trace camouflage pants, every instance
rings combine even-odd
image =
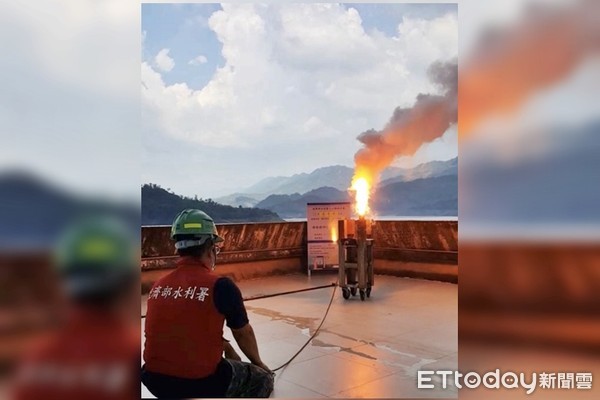
[[[226,393],[226,397],[231,398],[265,398],[270,396],[274,386],[274,376],[261,368],[249,363],[228,359],[225,360],[232,366],[232,378]]]

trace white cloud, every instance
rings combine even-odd
[[[458,22],[455,14],[448,14],[444,16],[433,20],[413,19],[403,18],[402,23],[398,27],[398,35],[396,39],[399,45],[411,57],[406,59],[406,64],[409,68],[413,67],[417,68],[423,65],[423,63],[433,59],[448,59],[457,55],[458,43]]]
[[[12,39],[3,41],[3,49],[17,52],[28,58],[28,62],[35,66],[41,75],[76,89],[101,95],[138,97],[130,84],[135,79],[135,57],[131,57],[132,50],[140,47],[139,36],[135,33],[140,31],[139,9],[121,0],[108,0],[100,2],[93,0],[82,0],[74,2],[70,0],[58,0],[51,2],[39,2],[33,7],[24,7],[20,1],[4,3],[0,21],[0,37]],[[45,17],[36,19],[36,15]]]
[[[164,72],[168,72],[172,70],[175,65],[174,61],[169,55],[169,49],[163,47],[158,53],[155,57],[155,63],[158,69]]]
[[[196,57],[188,62],[189,65],[193,65],[196,66],[207,63],[208,61],[207,57],[203,55],[200,55]]]
[[[157,116],[160,131],[170,137],[204,146],[264,148],[294,141],[305,143],[325,137],[337,139],[339,145],[336,151],[343,152],[349,164],[358,145],[354,137],[368,128],[382,128],[389,119],[394,107],[411,105],[419,92],[432,92],[436,89],[429,83],[426,74],[427,67],[434,61],[457,57],[457,14],[451,14],[431,20],[405,19],[399,26],[397,35],[390,37],[376,31],[368,32],[363,29],[361,17],[355,9],[333,4],[290,4],[284,5],[224,4],[223,9],[212,14],[207,23],[222,44],[223,66],[217,69],[208,83],[200,90],[193,90],[184,83],[166,85],[157,71],[147,63],[142,64],[142,78],[148,89],[143,91],[144,112]]]
[[[3,140],[0,149],[0,171],[8,165],[29,168],[69,189],[96,195],[129,196],[139,203],[139,165],[136,156],[140,143],[139,120],[135,111],[139,104],[140,87],[139,83],[140,9],[139,3],[117,0],[98,1],[94,0],[54,0],[26,4],[22,1],[3,2],[0,17],[0,36],[3,50],[11,56],[3,58],[0,99],[0,118],[4,132],[10,132],[10,139]]]

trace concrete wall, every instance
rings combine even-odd
[[[522,242],[505,241],[500,242],[482,241],[461,244],[461,270],[464,275],[461,279],[459,302],[461,310],[469,310],[486,312],[492,309],[508,313],[528,310],[543,313],[552,313],[600,315],[600,247],[598,243]]]
[[[481,343],[491,343],[495,345],[504,342],[504,348],[519,349],[522,344],[533,345],[537,347],[546,346],[554,352],[559,348],[581,351],[589,355],[600,350],[600,247],[597,241],[584,242],[536,241],[512,241],[504,239],[495,241],[480,240],[461,244],[461,277],[458,300],[460,318],[458,327],[461,343],[471,340]]]
[[[222,275],[231,277],[236,280],[248,279],[277,274],[296,273],[302,271],[305,261],[306,223],[300,222],[281,222],[273,223],[218,224],[218,232],[225,240],[219,258],[219,267],[217,272]],[[177,259],[173,244],[170,238],[170,226],[143,226],[142,231],[142,288],[144,292],[157,279],[169,272]]]
[[[219,233],[225,240],[222,248],[223,252],[242,251],[254,251],[299,248],[305,244],[306,232],[306,222],[274,222],[269,223],[222,224],[217,225]],[[175,255],[173,244],[170,238],[170,226],[142,226],[142,258],[171,255]]]
[[[375,241],[376,273],[451,281],[456,283],[458,274],[457,268],[458,224],[454,221],[378,221],[373,227],[373,237]],[[218,226],[219,234],[226,238],[219,258],[219,272],[237,279],[245,279],[281,273],[303,272],[306,267],[306,222],[271,223],[223,224]],[[144,285],[150,284],[153,279],[166,273],[168,269],[172,268],[176,259],[173,244],[169,237],[170,226],[143,226],[142,231],[142,266]]]
[[[272,223],[223,224],[217,226],[219,233],[225,240],[222,246],[222,251],[219,257],[221,263],[226,264],[231,263],[302,257],[306,241],[306,224],[302,222],[278,222]],[[170,226],[142,226],[142,269],[171,268],[174,261],[175,251],[171,238],[170,240]]]
[[[439,263],[456,264],[458,260],[458,221],[377,221],[373,228],[373,236],[375,243],[375,255],[376,259],[395,261],[431,263]]]
[[[458,251],[458,221],[376,221],[373,227],[373,237],[375,241],[375,245],[380,248],[416,249],[423,250],[446,251]]]

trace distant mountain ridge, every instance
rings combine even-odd
[[[379,188],[373,197],[372,208],[377,214],[385,215],[418,216],[422,215],[431,216],[458,216],[458,175],[444,175],[402,182],[393,182]]]
[[[407,182],[420,179],[458,174],[458,158],[454,158],[446,161],[433,161],[426,163],[420,164],[413,168],[404,168],[386,169],[382,174],[382,178],[379,186],[381,187],[394,182]]]
[[[375,214],[384,215],[411,216],[458,216],[458,182],[457,175],[445,175],[413,180],[406,182],[393,182],[378,188],[373,197],[370,205]],[[296,193],[289,195],[271,195],[257,204],[258,207],[270,210],[285,218],[306,218],[306,203],[353,201],[347,191],[343,191],[330,187],[322,187],[303,194]]]
[[[245,207],[255,207],[260,201],[266,197],[264,194],[256,193],[243,193],[237,192],[229,195],[220,197],[215,199],[218,203],[231,206],[238,207],[240,206]]]
[[[327,187],[336,189],[340,191],[347,191],[354,173],[354,169],[346,166],[334,165],[316,169],[309,173],[302,173],[286,177],[280,176],[266,178],[240,192],[235,193],[215,199],[218,203],[236,206],[251,207],[255,206],[262,207],[261,202],[272,195],[283,195],[304,194],[317,189]],[[421,164],[411,168],[390,167],[383,171],[381,178],[380,187],[396,182],[406,182],[418,179],[449,175],[457,175],[458,158],[454,158],[446,161],[433,161]]]
[[[305,173],[297,174],[287,177],[270,177],[264,179],[244,190],[243,193],[258,193],[281,194],[304,193],[317,188],[326,186],[333,187],[339,190],[345,190],[348,186],[353,174],[353,169],[342,165],[335,165],[316,169],[310,173]]]
[[[296,193],[289,195],[271,195],[257,204],[257,207],[264,208],[275,212],[285,218],[302,218],[306,216],[306,207],[307,203],[331,202],[340,202],[351,201],[350,197],[346,191],[341,191],[335,188],[329,187],[322,187],[303,194]]]
[[[109,215],[118,217],[132,226],[139,226],[139,209],[135,205],[125,204],[84,196],[64,190],[47,181],[33,173],[23,170],[12,170],[0,173],[0,248],[48,248],[53,245],[55,240],[72,221],[79,217],[91,215]]]

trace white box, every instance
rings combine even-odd
[[[331,242],[308,242],[308,266],[310,270],[336,268],[339,266],[338,253],[338,247],[337,243]]]
[[[339,264],[338,255],[338,221],[351,218],[352,212],[351,203],[347,202],[339,202],[335,203],[307,203],[307,223],[308,271],[322,269],[326,269],[337,268]]]
[[[337,227],[338,220],[350,219],[352,214],[351,203],[347,202],[341,203],[307,203],[307,241],[337,241],[338,237],[337,233],[338,225]]]

